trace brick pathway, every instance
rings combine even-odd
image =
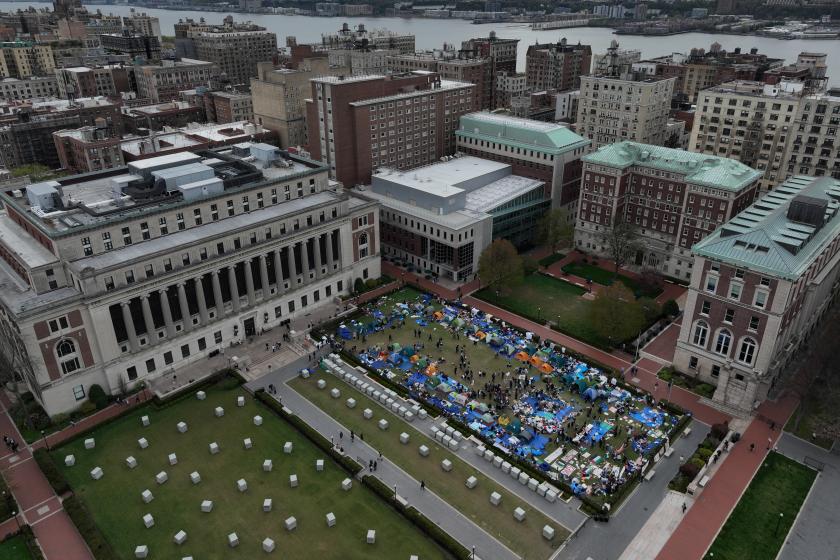
[[[766,401],[759,407],[758,414],[776,423],[776,429],[771,432],[769,423],[755,418],[742,437],[741,441],[733,447],[714,476],[700,494],[696,501],[658,555],[656,560],[699,560],[703,557],[765,458],[768,452],[768,437],[774,446],[782,432],[782,428],[798,404],[798,400],[789,395],[776,402]],[[755,443],[755,451],[751,452],[749,448],[751,443]]]
[[[62,508],[61,500],[55,494],[32,456],[32,448],[24,447],[15,454],[9,453],[5,448],[1,453],[6,453],[0,456],[0,472],[16,499],[21,511],[19,518],[20,522],[31,526],[47,560],[93,560],[93,556],[78,531]],[[10,401],[5,393],[0,392],[0,433],[9,435],[19,441],[24,441],[8,412]]]

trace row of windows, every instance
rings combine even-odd
[[[747,365],[753,365],[755,358],[758,344],[752,337],[746,337],[742,339],[736,355],[736,360],[741,363]],[[715,339],[712,350],[715,353],[729,358],[733,337],[731,331],[725,328],[719,330]],[[709,335],[709,325],[704,321],[698,321],[694,329],[692,337],[692,344],[699,347],[706,349]]]

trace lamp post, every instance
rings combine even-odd
[[[17,518],[18,513],[17,511],[13,511],[12,513],[12,517],[15,519],[18,530],[22,529],[21,528],[21,527],[18,517]]]
[[[46,431],[41,429],[42,441],[48,451],[50,451],[50,449],[48,441],[46,437]]]
[[[537,316],[538,322],[541,322],[541,307],[538,306],[537,309]]]
[[[783,512],[782,514],[780,511],[779,516],[777,519],[777,523],[776,527],[774,531],[774,536],[776,536],[780,527],[781,522],[783,518]]]

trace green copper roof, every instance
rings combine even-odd
[[[840,232],[840,181],[827,177],[794,176],[780,185],[694,246],[692,250],[697,255],[792,281],[800,277]],[[807,204],[818,210],[815,215],[823,215],[822,223],[808,223],[800,219],[794,220],[789,217],[789,209],[794,198],[798,204]]]
[[[614,167],[624,168],[635,165],[683,174],[688,182],[726,190],[738,191],[758,180],[762,173],[731,159],[658,146],[625,141],[605,146],[581,159],[586,162]]]
[[[590,145],[589,140],[576,134],[565,126],[551,123],[485,112],[479,112],[460,116],[460,126],[455,135],[461,137],[467,137],[494,142],[514,147],[532,150],[555,155]]]

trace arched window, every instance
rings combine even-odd
[[[69,339],[62,339],[56,346],[56,352],[62,373],[66,375],[71,373],[81,368],[80,362],[76,346],[73,340]]]
[[[752,365],[754,361],[757,345],[754,339],[750,338],[744,338],[741,343],[738,355],[738,361],[748,365]]]
[[[732,336],[729,330],[723,329],[718,333],[717,339],[715,345],[715,352],[722,355],[728,355],[730,350]]]
[[[707,323],[703,321],[699,321],[695,327],[693,339],[693,344],[702,347],[706,347],[708,335],[708,327]]]
[[[358,238],[359,254],[359,258],[363,258],[367,257],[369,253],[368,242],[368,237],[366,233],[361,233]]]

